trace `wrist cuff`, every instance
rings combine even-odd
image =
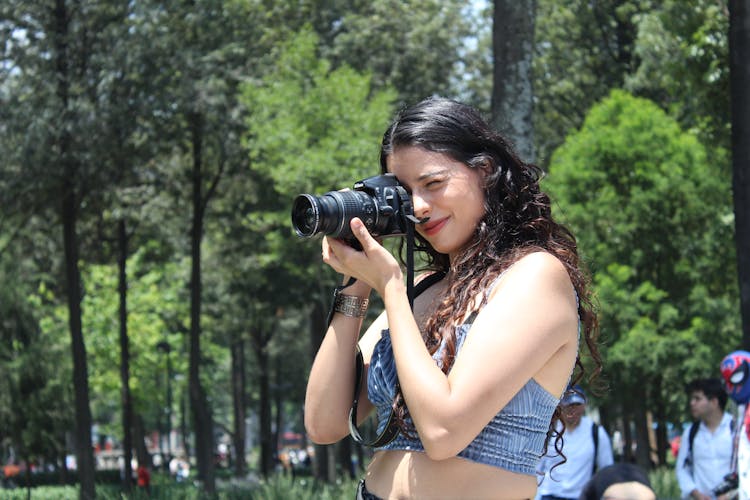
[[[366,313],[369,302],[369,299],[355,296],[341,294],[337,294],[334,304],[334,311],[341,313],[346,316],[353,317],[364,317]]]

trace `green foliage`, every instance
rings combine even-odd
[[[633,92],[650,98],[672,113],[684,127],[697,129],[707,144],[715,143],[724,148],[729,148],[729,88],[728,43],[729,21],[727,2],[708,0],[668,0],[659,4],[658,8],[635,17],[638,28],[638,34],[633,51],[639,62],[637,69],[629,74],[625,81],[625,87]]]
[[[65,434],[73,423],[70,386],[66,382],[71,370],[68,358],[69,352],[66,341],[61,343],[55,330],[45,328],[38,318],[50,309],[42,305],[42,294],[28,289],[21,276],[26,263],[19,269],[17,262],[8,260],[8,254],[0,254],[0,280],[3,284],[0,295],[0,444],[12,446],[21,459],[48,460],[57,460],[65,454]]]
[[[265,287],[262,296],[267,297],[267,289],[279,285],[278,265],[299,279],[287,291],[309,299],[309,287],[314,284],[316,271],[307,266],[317,255],[318,244],[304,245],[292,234],[289,217],[293,197],[302,192],[321,194],[326,191],[351,186],[354,181],[378,173],[378,143],[387,124],[395,94],[390,91],[374,91],[369,75],[363,75],[344,65],[334,70],[326,60],[317,57],[318,38],[309,30],[303,30],[279,49],[274,66],[261,83],[244,85],[242,100],[249,111],[247,143],[251,158],[251,171],[274,197],[266,197],[247,215],[246,226],[249,230],[245,237],[253,239],[256,251],[253,257],[258,263],[258,269],[268,278],[253,281]]]
[[[356,489],[356,480],[346,480],[331,484],[321,483],[309,477],[294,478],[290,476],[277,474],[264,481],[219,481],[216,494],[213,498],[217,500],[279,500],[298,499],[335,500],[352,498]],[[208,498],[199,488],[189,483],[175,483],[160,475],[154,474],[150,494],[135,488],[132,499],[169,500],[173,499],[190,500],[198,500]],[[79,494],[77,486],[45,486],[32,488],[31,498],[43,500],[76,500]],[[106,500],[124,498],[119,485],[97,484],[97,497]],[[3,500],[25,500],[28,492],[22,488],[10,490],[3,490]]]
[[[681,498],[681,493],[676,478],[675,472],[673,467],[660,467],[649,472],[649,480],[657,498],[661,500],[675,500]]]
[[[703,144],[729,147],[728,65],[727,37],[728,29],[728,10],[726,1],[700,0],[671,0],[660,2],[645,0],[567,1],[543,0],[538,3],[535,43],[534,86],[536,106],[534,119],[540,156],[546,165],[555,148],[562,143],[566,135],[580,127],[591,106],[607,96],[611,89],[624,88],[637,95],[651,99],[677,119],[684,129],[698,129]]]
[[[31,498],[38,500],[77,500],[79,497],[79,488],[76,486],[41,486],[32,488]],[[19,488],[10,490],[3,490],[3,498],[7,500],[26,500],[28,497],[26,488]]]
[[[538,4],[535,29],[534,88],[536,105],[534,119],[539,156],[545,163],[549,161],[552,151],[561,144],[567,134],[578,128],[592,105],[607,95],[611,89],[621,87],[624,77],[633,67],[632,50],[636,35],[635,14],[649,8],[649,2],[640,0],[608,0],[593,2],[582,0],[565,1],[553,0],[541,0]]]
[[[255,410],[260,376],[270,375],[273,391],[285,409],[281,425],[298,427],[309,346],[310,306],[327,301],[333,274],[319,263],[319,241],[299,241],[290,230],[289,211],[292,198],[302,192],[321,194],[377,172],[378,142],[395,105],[432,94],[461,95],[487,110],[491,83],[491,5],[487,1],[479,19],[467,14],[466,2],[430,0],[361,2],[273,1],[86,3],[70,11],[68,97],[60,102],[54,63],[54,11],[37,2],[10,0],[0,6],[0,31],[8,42],[0,47],[0,280],[0,438],[28,455],[56,455],[64,450],[63,432],[73,428],[70,346],[59,225],[61,166],[58,144],[69,133],[65,158],[75,163],[74,184],[82,202],[79,223],[83,285],[83,319],[95,418],[105,432],[120,436],[118,309],[112,230],[116,221],[125,218],[132,236],[128,293],[132,388],[137,409],[154,429],[164,406],[165,360],[156,343],[169,341],[174,374],[186,372],[188,250],[191,139],[187,116],[202,117],[203,195],[214,185],[204,235],[203,376],[219,423],[231,422],[227,344],[246,339],[272,362],[265,368],[248,355],[248,403]],[[727,27],[726,0],[609,0],[596,2],[545,0],[538,3],[535,62],[535,120],[542,163],[575,130],[552,160],[548,184],[592,269],[601,307],[606,372],[615,396],[632,400],[637,389],[668,403],[671,420],[680,418],[682,381],[696,374],[715,373],[717,358],[738,346],[737,300],[729,184]],[[260,489],[268,498],[311,497],[303,484],[277,477]],[[620,86],[652,101],[638,100],[618,92],[588,111]],[[198,490],[186,485],[169,491],[199,499]],[[354,486],[344,484],[339,495],[349,498]]]
[[[619,389],[609,397],[627,398],[629,393],[647,392],[653,406],[657,400],[669,402],[671,418],[680,419],[683,382],[696,376],[715,373],[720,358],[739,344],[738,318],[733,308],[737,298],[733,247],[724,243],[732,240],[730,181],[720,168],[709,162],[704,148],[692,134],[682,132],[678,125],[653,103],[617,90],[591,110],[580,131],[571,135],[553,156],[546,186],[559,205],[562,220],[577,234],[582,255],[591,268],[600,303],[600,322],[605,345],[606,378]]]
[[[184,272],[177,263],[155,267],[147,266],[143,261],[144,252],[138,252],[128,261],[128,327],[130,362],[130,387],[135,411],[144,417],[148,428],[157,428],[163,420],[163,412],[166,405],[166,361],[164,352],[156,346],[162,341],[170,345],[171,370],[173,374],[187,374],[187,358],[183,333],[188,327],[180,321],[175,323],[173,318],[187,318],[187,306],[181,281]],[[118,396],[121,385],[119,370],[120,365],[118,272],[114,265],[87,265],[84,270],[83,280],[86,286],[86,294],[83,301],[83,319],[90,362],[89,374],[92,391],[92,413],[107,434],[121,436],[121,402]],[[210,358],[211,344],[206,341],[206,358]],[[173,380],[173,390],[182,389],[177,382]],[[173,405],[180,401],[176,397]]]
[[[350,185],[357,179],[377,173],[378,140],[385,128],[395,96],[392,92],[373,92],[369,76],[360,74],[345,65],[333,70],[327,61],[316,56],[318,41],[316,36],[307,29],[279,49],[278,63],[260,85],[246,84],[244,96],[250,115],[247,121],[252,168],[269,176],[278,194],[288,196],[302,192],[317,192]]]
[[[463,67],[460,63],[467,58],[466,38],[476,34],[467,3],[459,0],[380,0],[376,2],[355,2],[355,9],[350,4],[338,12],[339,17],[327,27],[333,31],[330,41],[326,38],[326,30],[321,33],[325,41],[321,47],[323,56],[334,62],[335,66],[348,65],[360,72],[372,74],[374,88],[381,90],[392,88],[398,90],[398,103],[403,104],[412,104],[431,94],[453,95],[456,81],[461,79]]]
[[[285,500],[291,498],[309,499],[334,500],[351,498],[356,490],[356,482],[352,480],[343,481],[332,484],[321,483],[310,478],[301,478],[297,479],[284,475],[274,475],[270,480],[262,482],[258,488],[252,493],[252,497],[259,500]]]

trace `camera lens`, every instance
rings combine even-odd
[[[302,237],[309,237],[317,233],[320,217],[320,212],[316,197],[306,194],[297,196],[293,202],[292,215],[292,220],[293,226],[297,234]]]
[[[349,225],[352,218],[357,217],[362,218],[369,229],[376,213],[375,203],[369,195],[358,191],[333,191],[320,196],[301,194],[294,199],[292,210],[292,224],[298,236],[303,237],[310,237],[318,233],[323,233],[338,238],[353,238]]]

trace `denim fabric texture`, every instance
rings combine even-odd
[[[544,444],[552,415],[560,399],[550,394],[532,378],[489,423],[479,434],[458,456],[479,463],[494,466],[517,473],[536,476],[536,467],[542,455]],[[368,376],[368,397],[376,407],[378,422],[378,433],[382,431],[389,414],[395,393],[396,370],[389,330],[385,329],[372,354]],[[378,450],[394,450],[425,451],[420,439],[410,439],[401,432],[395,439]],[[457,327],[457,353],[462,346],[471,325],[465,324]],[[443,343],[433,356],[437,364],[444,347]]]

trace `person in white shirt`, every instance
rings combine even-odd
[[[722,382],[719,378],[696,379],[688,384],[689,406],[691,414],[697,426],[694,437],[690,438],[692,425],[685,429],[682,435],[675,467],[677,478],[683,499],[708,500],[717,498],[712,490],[721,484],[728,473],[732,470],[733,432],[732,417],[724,411],[728,399]]]
[[[581,387],[577,385],[568,388],[561,402],[561,418],[565,425],[565,429],[562,439],[562,457],[554,448],[551,441],[546,453],[540,462],[539,473],[545,473],[537,490],[537,500],[555,500],[578,499],[584,487],[597,470],[613,464],[613,453],[609,436],[603,427],[595,424],[593,420],[585,414],[587,399]],[[561,430],[560,424],[557,431]],[[566,459],[563,463],[563,455]]]

